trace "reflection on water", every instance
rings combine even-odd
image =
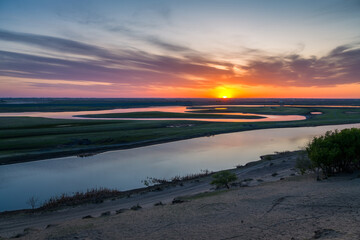
[[[261,122],[282,121],[292,121],[305,120],[306,118],[305,116],[297,115],[270,115],[250,114],[245,114],[235,113],[230,115],[253,116],[258,116],[263,117],[265,118],[255,119],[239,119],[223,118],[225,119],[217,118],[111,118],[111,120],[135,120],[139,121],[152,120],[176,120],[197,121],[218,122]],[[109,120],[109,118],[97,118],[95,119],[102,120]],[[87,119],[91,119],[89,118],[84,118]]]
[[[95,120],[93,119],[102,120],[189,120],[200,121],[223,122],[246,122],[291,121],[305,120],[306,116],[296,115],[270,115],[258,114],[236,113],[206,113],[209,114],[235,115],[242,116],[254,116],[265,117],[260,119],[216,119],[212,118],[208,119],[204,118],[137,118],[97,118],[75,117],[77,115],[100,114],[122,113],[159,111],[160,112],[187,113],[192,113],[188,111],[194,111],[206,108],[213,108],[216,110],[225,110],[230,107],[281,107],[279,106],[288,107],[306,107],[310,108],[315,107],[344,108],[360,108],[360,106],[317,105],[228,105],[224,104],[224,105],[218,104],[220,105],[212,105],[188,107],[182,106],[166,106],[156,107],[134,108],[126,108],[107,110],[85,111],[59,112],[30,112],[8,113],[0,113],[0,116],[17,116],[40,117],[63,119],[82,119]],[[323,114],[320,112],[311,112],[311,114]]]
[[[183,120],[221,122],[257,122],[280,121],[290,121],[305,120],[306,118],[305,116],[297,115],[270,115],[258,114],[236,113],[217,113],[224,115],[251,116],[258,116],[264,118],[256,119],[238,119],[204,118],[98,118],[76,117],[76,115],[100,114],[117,113],[144,112],[149,112],[158,111],[163,112],[186,113],[191,113],[187,111],[193,110],[195,109],[187,109],[187,107],[181,106],[168,106],[164,107],[158,107],[136,108],[117,109],[109,110],[86,111],[68,112],[31,112],[9,113],[0,113],[0,117],[3,116],[20,116],[37,117],[41,117],[61,119],[69,119],[108,120]]]
[[[229,168],[259,159],[259,156],[277,151],[296,150],[305,145],[315,135],[323,134],[329,130],[356,127],[360,128],[360,124],[294,128],[269,129],[249,131],[236,133],[218,135],[213,137],[205,137],[133,149],[113,151],[100,154],[85,158],[70,157],[10,165],[0,166],[0,211],[11,210],[28,207],[25,201],[33,195],[42,201],[52,196],[64,193],[71,193],[75,191],[83,191],[89,188],[100,187],[116,188],[121,190],[142,187],[141,181],[147,177],[168,178],[173,176],[199,172],[203,169],[214,171]]]
[[[291,107],[310,108],[319,107],[332,108],[360,108],[360,106],[348,105],[281,105],[277,104],[271,105],[236,105],[222,104],[218,104],[216,105],[208,105],[198,106],[201,107],[219,107],[217,106],[226,107]]]
[[[0,116],[18,116],[41,117],[52,118],[67,119],[80,119],[72,116],[77,115],[97,114],[118,113],[125,113],[136,112],[157,111],[170,112],[183,113],[187,110],[186,107],[182,106],[167,106],[165,107],[159,107],[137,108],[127,108],[107,110],[84,111],[61,112],[29,112],[7,113],[0,113]],[[83,119],[88,119],[86,118],[80,118]]]

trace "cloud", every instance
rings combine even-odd
[[[145,38],[147,41],[147,42],[159,47],[163,49],[164,49],[175,52],[185,52],[187,51],[192,52],[193,50],[187,47],[166,42],[156,37],[152,36],[148,36]]]
[[[0,51],[0,75],[3,76],[39,79],[45,79],[93,81],[101,81],[114,83],[149,84],[185,85],[194,84],[193,82],[187,79],[180,77],[180,75],[190,73],[193,75],[199,74],[210,75],[218,75],[223,71],[218,69],[207,66],[207,61],[198,59],[195,63],[189,58],[181,58],[157,55],[138,50],[120,49],[121,50],[104,49],[97,46],[66,39],[32,34],[18,33],[7,31],[0,31],[0,39],[6,41],[19,42],[26,45],[33,45],[53,51],[58,52],[75,53],[85,58],[72,58],[50,57],[17,52]],[[170,44],[166,48],[177,48]],[[167,44],[159,42],[160,46]]]
[[[293,55],[265,57],[258,57],[248,62],[242,69],[246,70],[246,74],[239,78],[238,81],[244,81],[250,85],[255,85],[259,84],[266,85],[291,86],[299,86],[303,87],[312,86],[333,86],[343,84],[360,83],[360,67],[360,47],[358,44],[350,45],[351,44],[337,47],[324,56],[319,58],[313,56],[309,58],[305,58],[298,55]]]
[[[96,55],[106,53],[101,48],[88,44],[62,38],[33,34],[13,32],[4,30],[0,30],[0,40],[14,42],[31,45],[47,49],[55,50],[60,52],[64,52],[77,54],[81,54],[92,53]]]
[[[35,79],[102,82],[118,84],[128,84],[132,86],[162,86],[204,88],[214,87],[224,84],[287,86],[334,86],[339,84],[360,83],[360,49],[359,44],[353,44],[338,46],[322,57],[312,57],[306,58],[296,54],[286,55],[273,55],[257,50],[247,51],[237,57],[241,59],[248,59],[244,65],[237,65],[230,62],[217,60],[209,54],[205,54],[155,38],[146,39],[164,49],[176,52],[176,56],[152,54],[143,50],[129,49],[106,49],[95,45],[62,38],[0,30],[0,40],[15,42],[57,52],[57,57],[31,54],[18,52],[0,51],[0,76]],[[62,56],[61,53],[72,53],[83,57],[76,57]]]
[[[171,43],[167,41],[165,41],[153,35],[145,34],[142,32],[136,31],[127,27],[122,25],[118,25],[114,26],[105,24],[105,28],[107,31],[119,33],[121,34],[146,43],[167,51],[174,52],[195,52],[194,50],[188,47],[179,44]]]

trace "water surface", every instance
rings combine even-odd
[[[244,116],[258,116],[263,118],[255,119],[235,119],[223,118],[225,119],[217,118],[98,118],[82,117],[78,117],[78,115],[99,114],[123,113],[138,112],[151,112],[155,111],[164,112],[185,113],[189,113],[197,109],[190,109],[184,106],[165,106],[161,107],[132,108],[124,108],[108,110],[85,111],[61,112],[26,112],[4,113],[0,113],[0,117],[3,116],[17,116],[40,117],[60,119],[76,119],[99,120],[176,120],[199,121],[224,122],[258,122],[281,121],[292,121],[305,120],[306,118],[305,116],[297,115],[271,115],[259,114],[237,113],[212,113],[215,114],[231,115]]]

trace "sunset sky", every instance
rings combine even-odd
[[[283,0],[260,0],[174,1],[169,0],[159,1],[146,0],[120,1],[100,0],[96,1],[74,0],[53,1],[49,0],[0,0],[0,97],[195,97],[251,97],[264,98],[268,97],[325,98],[360,98],[360,0],[301,0],[297,1]]]

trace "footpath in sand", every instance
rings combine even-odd
[[[24,213],[5,215],[0,215],[0,236],[9,237],[17,235],[21,239],[360,239],[360,179],[357,174],[340,176],[321,181],[316,181],[314,175],[294,176],[294,166],[297,153],[291,153],[278,156],[270,161],[265,160],[244,168],[235,169],[239,179],[237,186],[233,186],[229,191],[223,190],[185,198],[185,202],[173,204],[171,202],[174,196],[189,195],[200,192],[210,191],[209,177],[202,179],[198,182],[186,182],[179,186],[167,188],[162,191],[136,195],[126,198],[95,205],[91,204],[52,212],[29,214]],[[138,203],[144,207],[138,210],[131,210],[115,211],[124,208],[129,208]],[[160,201],[166,204],[161,206],[153,206]],[[89,214],[92,218],[81,219]],[[100,216],[105,211],[109,212]]]

